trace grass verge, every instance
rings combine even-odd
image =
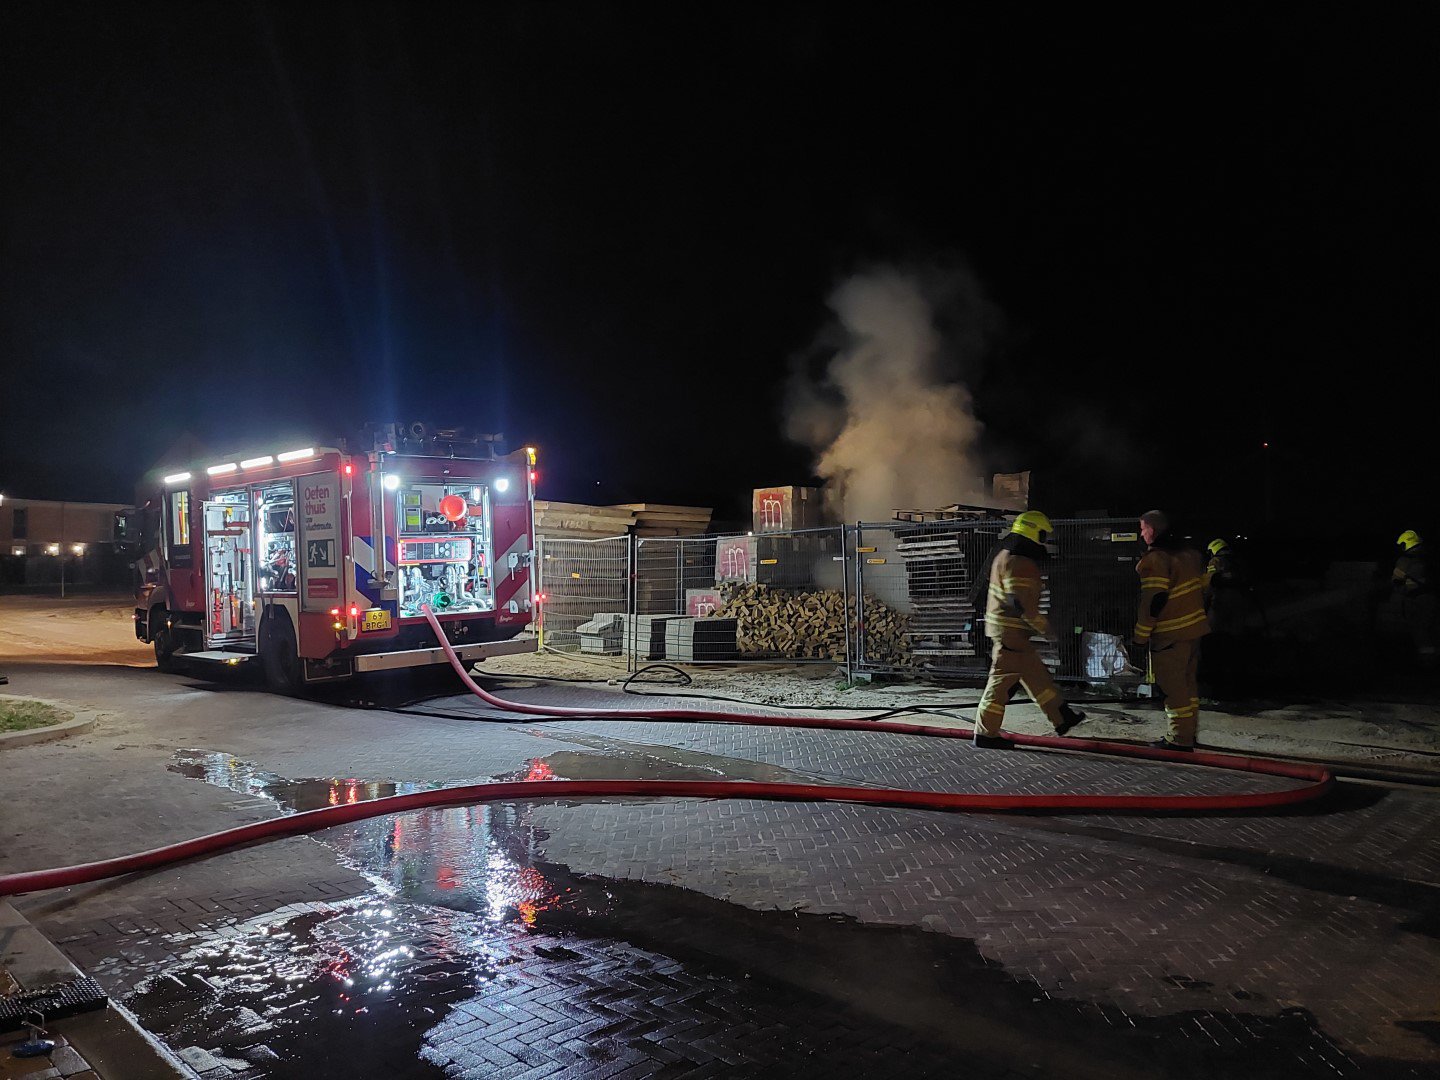
[[[73,718],[73,714],[43,703],[25,700],[12,700],[0,699],[0,732],[12,732],[56,725],[67,721]]]

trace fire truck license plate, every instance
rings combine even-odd
[[[368,631],[388,629],[391,624],[391,617],[388,609],[379,608],[375,609],[369,609],[364,612],[362,627],[362,631]]]

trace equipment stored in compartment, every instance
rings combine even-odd
[[[450,485],[418,484],[400,489],[401,531],[397,541],[398,565],[398,610],[401,617],[419,616],[426,605],[438,612],[452,613],[492,611],[496,605],[484,553],[488,546],[488,489],[468,484],[456,491]]]

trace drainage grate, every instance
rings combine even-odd
[[[87,977],[80,977],[69,982],[39,987],[0,998],[0,1031],[20,1030],[38,1013],[44,1017],[44,1022],[75,1014],[104,1008],[109,998],[96,981]]]

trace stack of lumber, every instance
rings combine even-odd
[[[758,584],[734,583],[721,586],[722,601],[713,616],[736,620],[737,646],[743,656],[844,660],[847,620],[854,635],[854,607],[847,609],[844,594],[835,590],[787,590]],[[907,619],[876,599],[867,597],[864,602],[866,659],[872,663],[908,663]]]
[[[628,534],[636,519],[634,511],[623,507],[590,505],[536,500],[535,505],[536,533],[551,539],[566,538],[591,539]]]
[[[709,525],[713,510],[709,508],[648,503],[614,505],[611,510],[632,513],[634,517],[635,535],[642,537],[663,537],[702,535]]]

